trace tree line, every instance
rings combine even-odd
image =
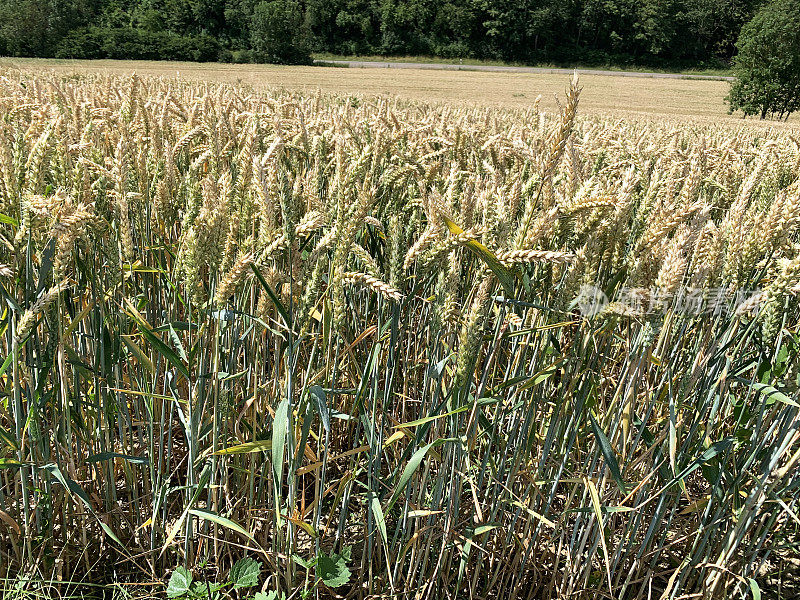
[[[0,0],[0,55],[69,58],[125,58],[212,61],[306,63],[313,51],[350,55],[428,55],[454,59],[461,58],[490,59],[526,63],[650,65],[668,67],[722,66],[728,64],[736,50],[736,42],[742,26],[750,20],[764,0]]]

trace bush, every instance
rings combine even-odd
[[[460,41],[449,43],[438,46],[435,50],[435,55],[448,59],[458,59],[471,57],[472,53],[467,43]]]
[[[70,31],[62,40],[56,49],[55,54],[55,58],[90,59],[95,59],[106,58],[104,47],[105,35],[106,31],[98,28],[84,28]]]
[[[232,52],[233,62],[239,64],[251,63],[254,62],[253,54],[250,50],[244,49],[242,50],[236,50]]]
[[[737,43],[738,52],[734,64],[736,78],[726,99],[730,105],[730,113],[740,109],[746,116],[759,114],[762,119],[768,116],[787,117],[800,107],[800,8],[800,4],[795,0],[775,0],[761,9],[750,22],[743,27]]]
[[[168,60],[208,62],[218,60],[222,48],[217,40],[207,35],[188,37],[166,32],[152,32],[130,28],[107,28],[89,27],[70,32],[62,41],[55,54],[57,58],[110,59]]]

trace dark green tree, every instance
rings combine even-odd
[[[636,8],[635,15],[636,19],[633,25],[635,48],[637,52],[648,53],[657,57],[672,50],[671,46],[676,36],[677,22],[675,17],[676,9],[676,2],[669,0],[641,0]]]
[[[300,4],[294,0],[269,0],[260,2],[255,7],[250,27],[251,45],[254,57],[257,61],[284,64],[310,64],[309,35],[308,27]]]
[[[378,4],[369,0],[307,0],[306,5],[307,16],[313,35],[314,50],[352,55],[357,54],[373,54],[379,52],[381,23],[380,13]]]
[[[734,62],[736,78],[727,98],[730,105],[730,113],[740,109],[746,116],[759,114],[762,119],[771,116],[786,117],[800,108],[800,3],[796,0],[773,0],[758,11],[751,21],[743,27],[737,43],[738,53]]]
[[[8,54],[18,56],[46,56],[46,44],[52,25],[52,11],[48,1],[36,0],[6,0],[0,3],[0,37]]]
[[[193,60],[307,62],[309,51],[351,55],[432,55],[450,59],[469,58],[502,59],[514,62],[599,65],[612,64],[652,65],[667,68],[722,66],[734,55],[736,39],[742,26],[766,0],[0,0],[0,54],[81,58],[152,58]]]
[[[534,60],[541,55],[542,50],[553,50],[557,44],[570,45],[571,36],[567,22],[573,2],[558,0],[483,0],[483,8],[482,23],[492,58],[499,58],[503,60],[524,62]]]
[[[760,0],[680,0],[672,26],[681,33],[675,38],[679,46],[674,46],[676,50],[682,50],[683,58],[695,62],[718,58],[724,61],[730,60],[736,52],[736,42],[743,25],[754,16],[755,11],[764,2]]]
[[[250,49],[250,26],[252,19],[254,8],[257,2],[254,0],[227,0],[225,3],[224,15],[225,25],[225,36],[231,47],[236,50]]]
[[[448,58],[459,58],[479,56],[485,52],[481,46],[486,41],[481,25],[483,14],[481,10],[480,0],[444,0],[437,3],[435,7],[436,15],[428,26],[431,31],[431,38],[434,45],[433,51],[436,55]]]
[[[69,31],[91,17],[94,9],[94,3],[90,0],[0,0],[0,51],[17,56],[51,56],[55,47]]]

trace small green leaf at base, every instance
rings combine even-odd
[[[192,580],[192,575],[185,567],[177,567],[173,572],[168,583],[166,592],[168,598],[176,598],[184,596],[188,594],[191,588]]]
[[[229,575],[229,579],[232,585],[233,589],[238,589],[250,587],[257,585],[261,567],[258,561],[248,557],[239,560],[234,564]]]
[[[338,554],[334,553],[328,556],[321,552],[318,560],[317,567],[317,574],[326,586],[333,588],[337,588],[346,584],[350,580],[351,573],[346,563],[348,553],[342,554]]]
[[[752,594],[753,600],[761,600],[761,591],[759,586],[755,579],[751,578],[747,578],[748,583]]]

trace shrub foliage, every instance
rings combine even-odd
[[[787,117],[800,107],[800,3],[795,0],[775,0],[764,6],[743,28],[737,44],[738,52],[734,63],[736,79],[727,98],[731,112],[740,110],[746,115],[759,115],[762,119],[768,116]]]

